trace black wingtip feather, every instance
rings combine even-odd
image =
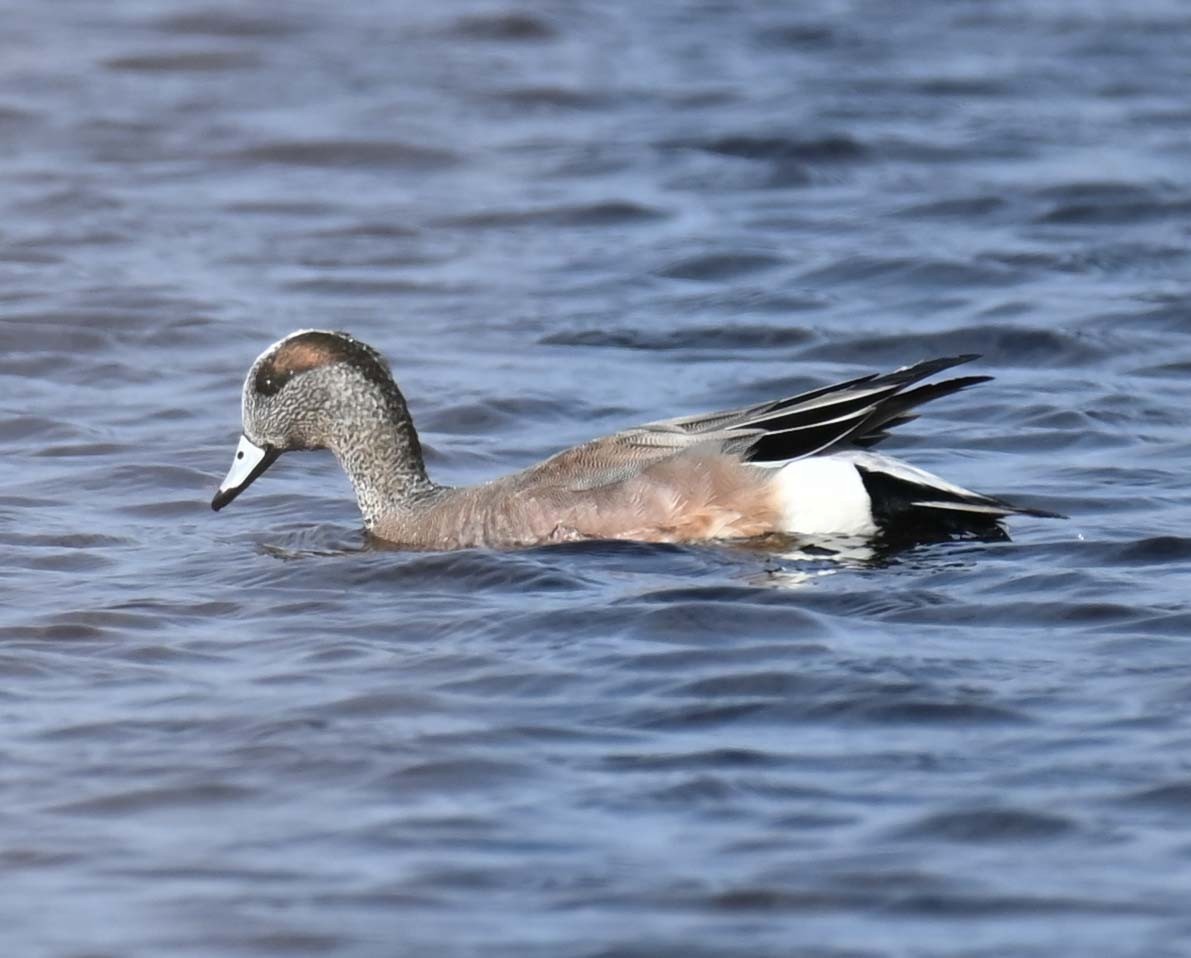
[[[990,381],[994,378],[985,374],[951,379],[921,386],[895,395],[877,407],[864,429],[858,432],[852,441],[863,448],[870,448],[886,438],[891,430],[918,417],[907,412],[923,404],[979,384]]]
[[[748,440],[746,456],[751,461],[770,462],[809,456],[846,443],[868,449],[882,440],[890,429],[913,418],[908,411],[919,405],[989,380],[991,376],[966,376],[909,388],[927,377],[979,358],[977,353],[921,361],[887,373],[851,381],[847,384],[784,400],[756,410],[759,414],[742,426],[758,428],[758,433]],[[862,383],[871,393],[850,400],[845,398],[827,408],[813,407],[806,411],[799,407],[809,397],[817,398]],[[880,396],[870,391],[874,388],[881,390]]]
[[[980,358],[980,354],[973,353],[923,360],[901,367],[885,375],[876,377],[876,382],[894,382],[903,380],[908,384],[925,378],[951,368],[968,363]]]

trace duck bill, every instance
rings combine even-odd
[[[269,467],[280,455],[279,451],[268,445],[261,447],[254,444],[245,436],[241,436],[231,468],[211,502],[212,509],[218,511],[234,499]]]

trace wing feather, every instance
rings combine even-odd
[[[834,450],[867,447],[883,439],[889,429],[913,419],[910,409],[990,378],[983,376],[964,377],[909,389],[927,377],[977,358],[975,353],[921,361],[884,374],[871,374],[785,398],[747,407],[649,423],[560,452],[522,475],[527,479],[587,489],[622,480],[667,459],[702,449],[711,454],[729,454],[759,465],[773,465]]]

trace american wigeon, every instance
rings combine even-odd
[[[455,488],[438,485],[428,478],[417,433],[387,363],[375,349],[343,332],[302,330],[270,346],[250,367],[243,390],[243,431],[231,469],[211,503],[216,511],[229,503],[287,450],[328,448],[335,453],[353,485],[366,526],[378,538],[415,548],[506,547],[592,538],[669,542],[752,537],[771,533],[864,536],[898,525],[948,530],[995,529],[1001,518],[1014,514],[1049,517],[1056,515],[976,493],[871,450],[892,428],[914,418],[913,408],[991,377],[969,376],[909,388],[929,376],[977,357],[969,355],[923,361],[883,375],[874,374],[751,407],[646,424],[567,449],[523,471],[476,486]]]

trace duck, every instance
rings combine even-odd
[[[748,539],[773,535],[797,537],[871,537],[906,529],[931,535],[1002,530],[1001,521],[1009,516],[1060,517],[1058,513],[1022,506],[969,490],[874,449],[893,429],[914,419],[919,406],[993,378],[977,374],[924,383],[928,378],[980,357],[970,354],[924,360],[882,374],[872,373],[784,398],[735,409],[650,422],[571,447],[521,471],[477,485],[454,487],[438,484],[429,478],[420,441],[403,395],[380,351],[344,331],[297,330],[268,347],[251,365],[242,389],[242,431],[230,469],[210,504],[221,511],[286,452],[326,448],[334,453],[353,487],[367,533],[384,542],[412,549],[510,548],[595,539],[675,543]]]

